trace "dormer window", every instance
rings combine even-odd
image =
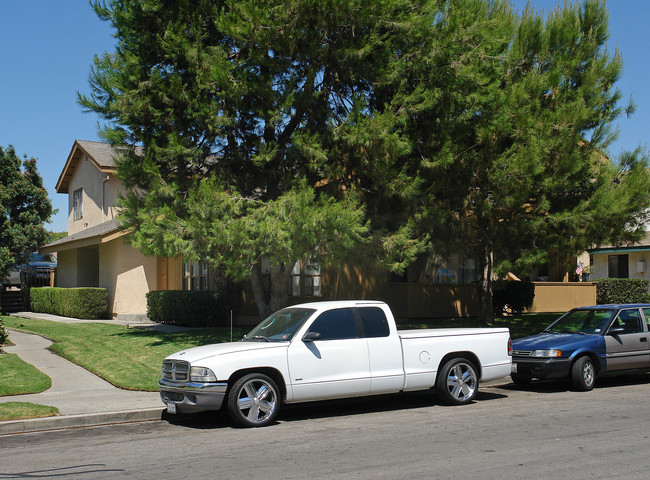
[[[82,211],[83,199],[83,189],[81,188],[73,191],[73,220],[77,220],[81,219],[83,215]]]

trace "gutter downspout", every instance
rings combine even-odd
[[[107,211],[105,209],[105,183],[110,180],[110,175],[107,175],[102,181],[102,213],[103,217],[102,220],[103,222],[106,218],[104,217],[108,217]]]

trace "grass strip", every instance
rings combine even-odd
[[[170,354],[180,350],[196,346],[230,341],[230,328],[193,329],[174,332],[163,332],[151,329],[130,328],[120,325],[101,323],[87,323],[73,324],[5,316],[4,321],[7,328],[40,334],[55,342],[50,348],[59,355],[95,373],[118,387],[131,390],[157,391],[157,384],[163,359]],[[233,338],[238,339],[250,329],[237,328],[233,332]]]
[[[32,418],[47,417],[57,415],[59,412],[56,407],[34,404],[23,402],[8,402],[4,403],[0,403],[0,421],[5,421],[18,420]]]
[[[19,395],[26,394],[39,393],[51,387],[51,379],[35,367],[25,362],[15,354],[4,353],[0,355],[0,396]]]

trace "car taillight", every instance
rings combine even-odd
[[[508,355],[511,356],[512,356],[512,341],[509,337],[508,344]]]

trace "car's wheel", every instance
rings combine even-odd
[[[519,374],[511,374],[511,378],[514,384],[518,386],[526,386],[531,382],[532,378],[531,376]]]
[[[280,408],[281,397],[279,388],[271,378],[262,374],[253,373],[246,375],[235,382],[228,395],[228,402],[227,406],[230,417],[238,424],[245,427],[258,427],[265,426],[273,422]]]
[[[595,377],[596,371],[592,359],[587,356],[582,356],[575,361],[571,369],[571,379],[574,389],[581,391],[588,391],[593,389],[595,382]]]
[[[454,358],[445,363],[438,373],[436,381],[436,392],[440,399],[445,403],[455,405],[467,404],[473,400],[477,392],[479,381],[476,369],[470,361],[464,358]]]

